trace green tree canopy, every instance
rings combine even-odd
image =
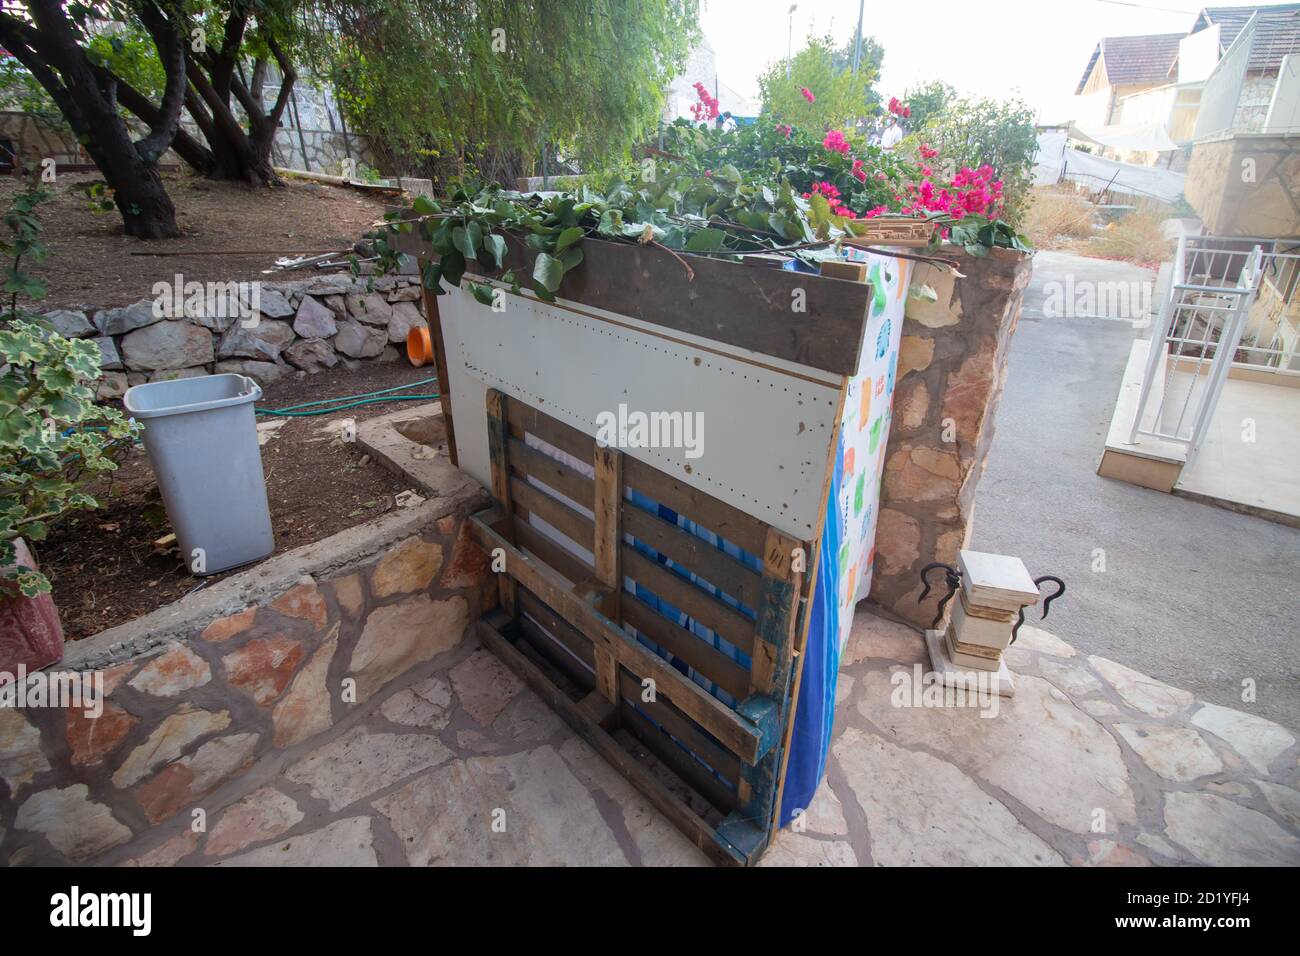
[[[1037,135],[1034,124],[1034,110],[1021,100],[1003,101],[971,97],[951,100],[921,126],[914,125],[908,144],[914,146],[922,142],[939,151],[933,163],[951,173],[964,167],[976,168],[985,164],[991,165],[1004,183],[1005,209],[1003,218],[1014,225],[1019,225],[1029,202],[1034,157],[1037,151]],[[913,105],[913,119],[917,111]]]
[[[930,119],[940,114],[959,98],[957,90],[941,80],[932,80],[926,83],[909,88],[901,100],[911,109],[908,125],[912,130],[918,130],[926,126]]]
[[[314,64],[319,72],[332,76],[354,126],[391,151],[390,159],[408,167],[422,159],[502,180],[529,170],[545,145],[585,166],[607,164],[623,156],[655,127],[667,83],[680,68],[696,35],[697,0],[552,0],[544,5],[511,0],[323,0],[317,11],[334,26],[333,41]]]
[[[847,46],[849,60],[844,62],[844,48],[837,47],[832,36],[809,37],[806,45],[789,61],[790,77],[786,76],[787,63],[785,59],[774,62],[759,78],[764,120],[789,124],[812,130],[841,127],[873,112],[873,93],[871,88],[878,74],[878,66],[868,54],[868,41],[864,37],[863,56],[857,77],[851,74],[852,42]],[[802,92],[806,89],[816,98],[811,103]]]

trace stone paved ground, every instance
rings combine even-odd
[[[838,710],[827,780],[806,816],[805,833],[782,832],[763,863],[915,865],[1300,865],[1300,750],[1292,733],[1255,715],[1196,701],[1192,695],[1104,658],[1085,655],[1047,632],[1024,626],[1008,657],[1017,679],[1015,697],[1001,702],[997,717],[982,717],[978,709],[894,707],[890,698],[917,662],[929,666],[921,635],[860,608],[841,671]]]
[[[764,858],[763,865],[1147,864],[1299,864],[1300,776],[1295,738],[1283,728],[1249,714],[1197,702],[1188,694],[1105,659],[1084,656],[1046,632],[1025,628],[1011,655],[1018,693],[991,719],[972,709],[894,707],[892,677],[925,660],[920,634],[861,610],[845,658],[829,778],[805,816],[805,832],[782,832]],[[273,753],[210,803],[205,835],[190,833],[185,815],[114,853],[112,861],[129,865],[546,865],[705,865],[703,856],[487,651],[471,640],[416,672],[327,739]]]
[[[1054,252],[1039,252],[1014,338],[987,468],[976,490],[971,549],[1020,556],[1034,575],[1057,574],[1067,582],[1070,594],[1052,606],[1050,625],[1083,653],[1107,656],[1193,692],[1201,700],[1236,708],[1245,678],[1257,685],[1257,712],[1300,734],[1300,594],[1294,572],[1300,564],[1300,530],[1175,496],[1144,489],[1096,474],[1133,338],[1140,333],[1127,322],[1081,316],[1056,318],[1045,315],[1045,296],[1050,288],[1113,288],[1151,275],[1135,266]]]

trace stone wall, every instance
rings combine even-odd
[[[997,249],[983,259],[946,247],[941,254],[958,258],[963,279],[956,279],[940,268],[921,265],[912,281],[931,285],[938,292],[938,302],[908,301],[900,350],[891,429],[886,451],[876,543],[877,558],[870,599],[907,621],[923,628],[931,621],[938,593],[919,606],[919,570],[932,561],[952,563],[970,536],[975,488],[982,473],[993,433],[993,420],[1005,373],[1008,346],[1019,317],[1024,288],[1030,279],[1031,261],[1028,255]]]
[[[83,152],[72,135],[35,116],[18,111],[6,110],[0,112],[0,137],[10,140],[21,162],[38,162],[43,159],[52,158],[59,164],[86,162]]]
[[[1208,234],[1266,237],[1300,237],[1300,136],[1286,136],[1237,134],[1198,142],[1192,148],[1184,192],[1187,200],[1204,222]]]
[[[217,808],[255,762],[274,750],[292,755],[350,731],[376,696],[453,655],[490,594],[486,559],[465,534],[466,516],[489,503],[485,491],[463,473],[445,464],[437,498],[281,556],[131,623],[69,646],[65,661],[52,672],[102,673],[106,697],[100,717],[88,718],[81,707],[0,708],[0,864],[167,863],[193,852],[201,838],[195,828],[196,810]],[[144,833],[153,852],[140,855],[133,841]],[[209,832],[206,853],[217,852]]]
[[[244,373],[264,385],[294,372],[313,373],[341,364],[351,367],[364,360],[400,360],[409,330],[425,326],[420,280],[410,276],[359,277],[326,274],[309,279],[282,283],[257,283],[258,314],[250,314],[251,283],[238,292],[205,297],[203,306],[192,306],[183,294],[177,311],[171,295],[141,300],[126,307],[65,309],[47,313],[46,317],[63,336],[92,338],[99,346],[104,374],[99,390],[99,399],[119,398],[130,385],[223,372]],[[170,309],[155,310],[155,301],[165,301]]]
[[[1263,129],[1279,76],[1275,73],[1267,76],[1255,75],[1244,77],[1231,127],[1235,131],[1255,133]]]

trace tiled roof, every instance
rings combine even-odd
[[[1285,54],[1300,53],[1300,3],[1257,7],[1209,7],[1201,12],[1191,32],[1195,33],[1212,25],[1220,25],[1220,50],[1226,50],[1255,13],[1259,14],[1254,40],[1247,69],[1251,72],[1264,71],[1277,71]]]
[[[1099,59],[1104,61],[1106,76],[1111,86],[1166,82],[1169,71],[1177,57],[1180,41],[1185,34],[1167,34],[1109,37],[1103,38],[1094,51],[1076,91],[1082,93]]]

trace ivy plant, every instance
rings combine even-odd
[[[49,580],[35,570],[15,566],[17,537],[36,543],[45,538],[52,523],[68,512],[99,508],[98,501],[83,489],[87,480],[117,467],[115,457],[135,439],[139,427],[115,410],[95,405],[95,384],[100,376],[100,351],[93,342],[62,337],[23,304],[45,297],[45,283],[25,270],[26,261],[41,262],[48,251],[39,238],[41,225],[36,209],[49,195],[29,173],[29,185],[15,197],[3,220],[9,234],[0,239],[0,251],[8,263],[4,281],[5,307],[0,314],[0,568],[4,568],[0,591],[16,589],[30,598],[50,590]]]

